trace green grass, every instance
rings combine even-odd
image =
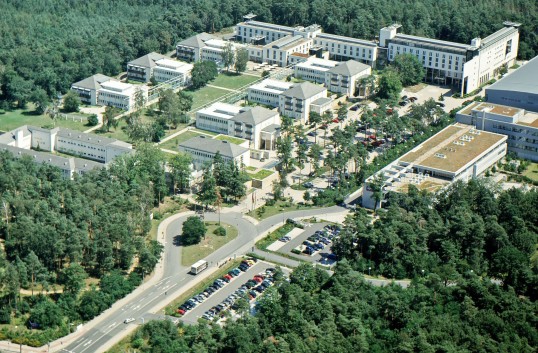
[[[207,103],[212,102],[222,97],[227,94],[232,92],[220,89],[211,87],[204,87],[200,89],[195,91],[190,91],[186,90],[185,92],[193,96],[193,102],[191,110],[196,110],[200,108]]]
[[[177,151],[179,142],[180,143],[186,141],[194,137],[201,136],[202,136],[202,134],[195,132],[191,131],[187,131],[159,145],[160,148],[162,148],[170,150]]]
[[[205,222],[207,229],[205,239],[202,239],[200,243],[193,245],[182,247],[182,258],[181,262],[183,266],[188,266],[204,258],[238,236],[238,229],[226,223],[221,222],[221,226],[225,228],[227,232],[226,236],[219,236],[214,234],[213,232],[218,226],[218,222]]]
[[[257,170],[257,168],[252,166],[247,166],[246,169],[248,171],[252,171],[252,172]]]
[[[534,181],[538,182],[538,163],[533,163],[531,162],[527,168],[523,173],[524,176],[529,178],[533,180]]]
[[[250,216],[258,220],[262,220],[267,218],[278,214],[297,210],[314,209],[319,207],[308,205],[293,204],[291,202],[279,200],[272,206],[263,206],[247,213]]]
[[[215,138],[215,139],[225,141],[227,141],[234,144],[239,145],[243,143],[248,140],[225,135],[220,135]]]
[[[289,233],[289,232],[295,228],[293,224],[286,223],[262,239],[257,242],[256,245],[259,249],[266,250],[267,247],[283,236],[284,236]]]
[[[28,104],[28,109],[16,109],[9,111],[0,110],[0,131],[9,131],[24,125],[31,125],[39,127],[47,126],[51,126],[55,123],[49,116],[37,114],[34,110],[33,104]],[[57,118],[55,126],[81,131],[87,130],[90,127],[81,122]],[[76,113],[77,116],[86,116],[80,113]]]
[[[191,128],[190,131],[199,132],[199,133],[208,135],[215,136],[219,135],[219,133],[217,133],[200,129],[196,128]]]
[[[251,178],[254,179],[262,180],[271,175],[275,172],[270,170],[264,169],[260,169],[258,172],[254,173],[248,173]]]
[[[216,86],[222,87],[230,89],[237,89],[252,83],[255,81],[260,79],[260,77],[256,77],[248,75],[237,75],[233,73],[227,74],[229,73],[222,73],[212,82],[209,84]]]

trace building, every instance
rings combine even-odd
[[[415,55],[422,63],[426,71],[425,80],[436,83],[451,84],[459,87],[462,95],[474,91],[482,85],[497,76],[501,69],[513,65],[517,56],[519,39],[519,23],[505,22],[505,27],[483,39],[475,37],[470,44],[464,44],[398,33],[400,25],[391,25],[380,30],[379,46],[387,50],[386,56],[390,63],[398,54],[408,54]]]
[[[224,161],[228,162],[233,161],[239,165],[249,166],[250,162],[250,152],[248,148],[242,147],[226,141],[218,140],[203,136],[197,136],[179,144],[179,151],[190,154],[193,158],[193,165],[195,170],[199,170],[203,169],[204,164],[212,162],[218,151]]]
[[[456,121],[471,125],[476,129],[506,135],[508,150],[515,153],[521,158],[532,160],[538,162],[538,113],[530,112],[523,109],[490,103],[491,102],[475,102],[460,110],[456,115]]]
[[[327,98],[327,88],[307,82],[302,82],[304,83],[295,84],[290,88],[279,95],[279,112],[283,115],[296,119],[303,123],[308,119],[311,108],[311,103],[320,98]]]
[[[182,41],[176,45],[176,58],[183,61],[190,62],[195,62],[201,60],[201,49],[205,46],[205,42],[211,39],[214,39],[215,37],[207,33],[203,32]]]
[[[479,176],[505,156],[507,148],[506,144],[507,136],[478,130],[471,126],[457,123],[447,127],[366,180],[363,187],[362,206],[373,209],[377,207],[376,193],[372,186],[379,178],[382,182],[382,196],[389,192],[407,192],[410,184],[420,189],[435,192],[458,180],[466,181]]]
[[[267,79],[248,87],[247,92],[249,101],[273,107],[279,107],[279,95],[293,86],[293,84],[289,82],[278,81],[271,79]]]
[[[113,79],[105,75],[97,74],[92,76],[78,82],[74,83],[71,87],[71,91],[77,94],[80,98],[82,103],[90,105],[98,105],[98,94],[101,87],[101,83],[108,81],[113,80]]]
[[[104,75],[97,74],[71,85],[71,91],[75,92],[81,99],[83,103],[91,105],[98,105],[113,106],[125,110],[131,110],[135,104],[135,96],[138,91],[147,101],[148,95],[148,88],[144,85],[135,85],[124,83]]]
[[[376,42],[331,34],[325,33],[320,33],[314,37],[313,42],[314,46],[319,46],[324,50],[329,52],[331,58],[338,61],[353,60],[375,67],[376,62],[378,55],[378,47]]]
[[[0,150],[7,150],[17,157],[29,156],[37,163],[44,163],[52,165],[61,169],[65,178],[72,178],[74,174],[82,174],[92,169],[106,166],[117,156],[134,152],[131,145],[122,141],[62,128],[46,129],[25,125],[0,136]],[[57,156],[53,152],[59,152],[72,155],[74,157]]]
[[[224,50],[227,45],[231,45],[234,52],[245,46],[235,43],[229,42],[219,39],[209,39],[204,42],[205,45],[201,48],[200,53],[200,60],[205,61],[212,61],[216,63],[218,67],[223,67],[224,64],[222,55]]]
[[[191,78],[192,64],[170,59],[169,57],[153,52],[152,52],[128,63],[127,70],[128,79],[144,82],[150,82],[152,76],[156,82],[164,82],[172,80],[179,81],[178,86],[184,86],[188,84]]]
[[[262,61],[273,65],[277,65],[281,67],[285,67],[289,65],[290,56],[294,53],[308,54],[313,42],[311,38],[305,38],[300,35],[290,35],[265,45],[262,49]]]
[[[267,109],[259,106],[253,107],[240,107],[233,105],[222,103],[216,103],[206,108],[202,109],[196,113],[196,127],[202,129],[227,135],[246,139],[250,141],[250,148],[257,149],[272,149],[273,143],[262,143],[262,139],[261,135],[263,130],[270,125],[275,125],[280,126],[280,115],[276,111]]]
[[[365,64],[352,60],[348,60],[348,61],[340,63],[334,67],[328,70],[325,74],[325,85],[329,91],[342,94],[351,97],[355,96],[355,92],[360,78],[371,75],[371,67]]]
[[[326,72],[333,68],[340,63],[336,61],[316,58],[310,58],[303,62],[296,64],[294,68],[294,76],[297,78],[320,84],[326,84]]]
[[[485,89],[485,94],[486,100],[492,103],[506,105],[523,109],[529,111],[538,112],[538,85],[537,81],[538,75],[538,56],[537,56],[513,72],[507,75],[492,85]]]

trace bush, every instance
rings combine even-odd
[[[10,324],[11,320],[11,309],[7,306],[1,309],[0,310],[0,324]]]
[[[93,114],[88,117],[88,125],[90,126],[94,126],[98,125],[99,121],[97,115]]]
[[[213,233],[216,235],[221,236],[226,236],[227,233],[225,228],[221,226],[220,226],[216,228]]]
[[[297,249],[296,250],[295,248],[291,250],[291,253],[295,254],[299,254],[300,256],[301,252],[301,251]]]

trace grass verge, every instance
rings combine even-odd
[[[205,222],[207,229],[206,235],[204,239],[202,239],[200,243],[193,245],[182,247],[182,257],[181,262],[183,266],[188,266],[205,257],[218,249],[230,241],[236,238],[238,234],[237,228],[225,223],[221,222],[221,226],[225,228],[227,233],[226,236],[220,236],[213,233],[218,227],[218,222]]]
[[[265,205],[247,213],[250,216],[258,220],[262,220],[275,215],[278,214],[296,210],[302,210],[320,208],[316,206],[308,205],[295,204],[288,201],[279,200],[273,205]]]
[[[252,179],[256,179],[261,180],[266,178],[274,173],[275,172],[270,170],[264,169],[260,169],[258,172],[254,173],[249,173],[247,172]]]
[[[274,242],[283,236],[287,234],[293,229],[296,227],[293,224],[287,223],[285,224],[269,234],[265,237],[257,242],[256,245],[259,249],[266,251],[266,248]]]

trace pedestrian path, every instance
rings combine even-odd
[[[232,92],[239,93],[240,91],[232,89],[219,86],[217,86],[208,84],[205,86],[214,88],[228,91]]]

